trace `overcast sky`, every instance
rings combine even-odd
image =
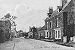
[[[59,0],[0,0],[0,17],[4,17],[2,16],[7,13],[8,12],[9,12],[13,15],[17,16],[19,18],[16,19],[17,29],[18,30],[22,29],[24,32],[25,30],[28,31],[28,27],[31,26],[36,25],[34,26],[40,27],[38,26],[43,26],[44,24],[44,20],[47,16],[48,9],[49,7],[53,7],[54,11],[57,7],[57,5],[61,5],[61,1]]]

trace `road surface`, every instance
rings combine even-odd
[[[56,44],[52,42],[47,42],[38,40],[30,39],[19,38],[15,38],[15,39],[12,40],[14,41],[10,41],[0,44],[0,50],[75,50],[75,48],[71,47],[68,47]]]

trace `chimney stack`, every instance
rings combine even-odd
[[[67,0],[61,0],[62,4],[62,8],[67,2]]]
[[[49,7],[49,11],[48,16],[50,17],[53,12],[53,7]]]
[[[49,7],[49,13],[52,14],[53,12],[53,7]]]

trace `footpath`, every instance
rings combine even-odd
[[[69,47],[75,47],[75,43],[74,42],[66,43],[56,41],[47,39],[41,39],[42,41],[51,42],[61,45]]]

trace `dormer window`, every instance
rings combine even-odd
[[[59,12],[63,9],[58,9],[58,13]]]
[[[59,13],[62,9],[62,6],[57,6],[58,11]]]
[[[59,10],[58,8],[58,12],[61,12]]]

